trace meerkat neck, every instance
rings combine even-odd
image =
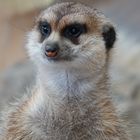
[[[31,116],[39,110],[40,110],[40,108],[46,112],[51,113],[62,112],[66,109],[67,110],[76,110],[82,112],[84,110],[79,108],[89,108],[88,106],[92,105],[93,106],[104,100],[104,99],[108,101],[109,98],[108,93],[109,92],[108,87],[108,80],[106,72],[106,69],[102,70],[99,74],[94,75],[90,71],[71,69],[73,70],[63,69],[49,69],[47,70],[43,70],[39,71],[37,87],[38,85],[37,90],[32,97],[29,111],[31,115]],[[54,116],[58,116],[58,113],[57,115]]]
[[[95,92],[96,94],[99,90],[100,91],[100,93],[103,88],[103,92],[107,92],[108,90],[107,86],[108,87],[107,83],[108,83],[106,71],[106,69],[102,70],[103,71],[98,73],[100,74],[96,74],[96,75],[92,73],[92,70],[83,69],[79,70],[80,69],[60,69],[56,68],[58,69],[51,69],[43,70],[40,72],[39,73],[38,82],[40,86],[40,89],[44,97],[46,95],[49,97],[54,97],[58,99],[72,98],[75,96],[81,98],[87,96],[87,94],[91,92],[93,93]]]

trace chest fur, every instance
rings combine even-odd
[[[92,139],[94,134],[98,133],[102,133],[97,129],[100,128],[101,124],[99,117],[100,117],[98,113],[97,108],[93,107],[93,103],[89,102],[85,104],[86,103],[81,103],[75,99],[72,99],[75,101],[72,101],[68,100],[70,101],[64,104],[66,105],[59,105],[59,107],[55,105],[56,107],[54,110],[53,107],[55,107],[50,105],[50,109],[41,108],[33,115],[35,116],[30,117],[30,123],[34,125],[39,132],[43,132],[42,133],[46,139],[47,140],[65,140],[63,139],[70,140],[90,140]],[[35,129],[36,128],[32,129],[35,130]]]

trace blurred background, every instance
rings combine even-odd
[[[134,140],[140,140],[140,26],[140,0],[101,0],[76,0],[82,2],[93,7],[97,7],[107,15],[115,24],[117,29],[118,35],[118,40],[115,48],[113,52],[113,59],[110,70],[111,80],[112,96],[115,103],[122,116],[125,120],[130,122],[130,130],[132,134]],[[29,87],[30,88],[34,83],[35,81],[35,72],[34,67],[27,57],[26,52],[24,48],[26,41],[26,36],[27,32],[31,29],[34,24],[35,18],[39,13],[42,9],[46,8],[49,4],[57,1],[51,0],[12,0],[0,0],[0,110],[7,104],[8,104],[13,97],[19,97],[23,95]]]

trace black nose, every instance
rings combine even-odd
[[[59,50],[59,46],[58,43],[49,43],[51,44],[46,44],[45,51],[45,55],[46,53],[47,57],[53,57],[57,56]]]

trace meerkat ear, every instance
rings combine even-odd
[[[109,50],[112,48],[113,48],[114,42],[115,44],[116,36],[116,32],[113,26],[111,25],[104,25],[103,28],[103,33],[102,31],[103,38],[105,42],[105,45],[108,51]]]

